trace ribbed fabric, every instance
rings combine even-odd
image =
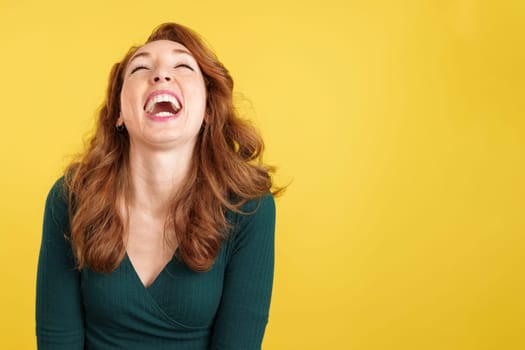
[[[77,271],[70,243],[65,237],[69,229],[68,212],[62,177],[55,184],[48,195],[44,217],[42,241],[38,265],[36,310],[37,340],[39,350],[111,350],[115,349],[136,350],[210,350],[243,350],[260,349],[268,317],[272,288],[274,260],[275,203],[270,193],[260,199],[250,201],[243,206],[242,211],[251,213],[247,215],[228,212],[227,216],[233,227],[228,239],[224,241],[212,269],[204,273],[198,273],[191,270],[174,257],[149,287],[145,289],[127,255],[112,274],[101,274],[88,269]]]

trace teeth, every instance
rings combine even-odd
[[[149,100],[145,108],[146,112],[151,113],[153,110],[156,103],[165,102],[170,102],[175,112],[176,112],[180,109],[180,105],[178,101],[174,96],[167,94],[163,94],[155,96],[153,98]]]
[[[169,112],[159,112],[154,115],[154,116],[159,117],[168,117],[173,116],[176,114]]]

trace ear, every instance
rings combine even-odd
[[[123,118],[122,120],[121,114],[117,120],[116,125],[116,127],[121,127],[124,123]]]

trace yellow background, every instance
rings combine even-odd
[[[525,1],[430,0],[426,1],[300,1],[272,0],[255,3],[244,1],[45,1],[1,0],[0,5],[0,90],[1,112],[0,161],[2,167],[0,189],[0,349],[35,349],[34,320],[35,278],[45,196],[72,154],[80,150],[104,93],[110,65],[121,58],[130,45],[142,43],[155,25],[172,20],[188,25],[203,35],[233,74],[242,110],[259,126],[267,145],[265,160],[279,167],[278,181],[282,184],[293,181],[286,195],[278,200],[276,275],[270,320],[263,349],[440,349],[525,349],[525,187],[524,182],[525,120]]]

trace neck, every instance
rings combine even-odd
[[[132,201],[131,206],[149,212],[154,215],[158,215],[165,216],[169,207],[170,201],[178,190],[188,173],[191,165],[192,151],[180,152],[180,150],[161,151],[157,150],[139,149],[131,145],[129,157],[130,173],[130,179],[132,187],[131,198]]]

